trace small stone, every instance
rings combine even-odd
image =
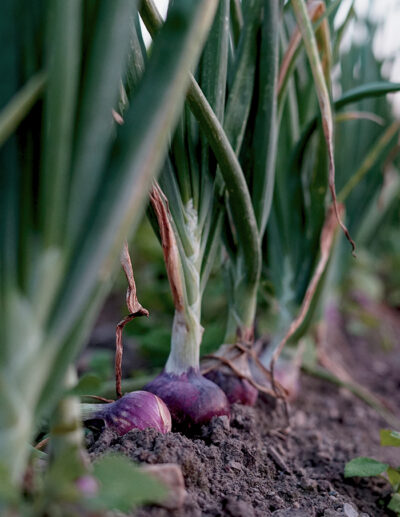
[[[320,480],[318,483],[318,490],[321,492],[327,492],[331,493],[333,490],[332,486],[328,480]]]
[[[322,459],[322,460],[331,461],[332,459],[332,454],[329,452],[325,450],[318,453],[318,457]]]
[[[318,485],[317,481],[309,478],[305,478],[300,481],[300,485],[303,489],[308,491],[312,491],[316,490]]]
[[[239,470],[238,471],[242,470],[242,465],[238,462],[234,461],[230,461],[229,463],[229,467],[235,470]]]
[[[335,407],[333,407],[329,409],[328,414],[329,418],[333,420],[338,420],[340,417],[340,413],[339,408]]]
[[[345,516],[348,517],[359,517],[359,513],[357,509],[351,504],[349,503],[345,503],[343,506],[343,511]]]
[[[169,463],[165,464],[145,465],[140,467],[141,470],[163,484],[168,490],[167,498],[157,504],[171,511],[182,507],[185,501],[187,494],[183,476],[180,465]]]
[[[294,418],[296,427],[301,428],[306,426],[308,422],[308,420],[307,416],[304,411],[298,410],[295,413]]]
[[[323,517],[343,517],[343,514],[336,511],[332,509],[326,509],[324,512]]]

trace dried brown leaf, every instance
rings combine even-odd
[[[172,293],[174,304],[177,311],[182,312],[184,307],[184,294],[179,253],[173,228],[167,199],[157,182],[154,182],[153,187],[150,193],[150,200],[156,215],[160,231],[163,251],[168,277]]]
[[[115,366],[116,388],[116,394],[119,399],[122,395],[121,387],[122,371],[122,359],[123,353],[122,332],[125,325],[137,317],[144,316],[148,317],[149,313],[148,310],[142,307],[137,298],[136,290],[136,286],[134,278],[132,265],[127,242],[125,240],[120,259],[128,283],[128,287],[126,297],[126,303],[130,314],[124,318],[117,324],[116,331],[116,343]]]

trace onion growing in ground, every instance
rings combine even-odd
[[[187,427],[196,426],[209,422],[213,416],[229,416],[229,403],[224,393],[215,383],[201,375],[198,368],[190,368],[181,374],[167,371],[166,369],[153,381],[146,386],[146,389],[158,394],[163,397],[171,412],[174,422],[177,427]]]
[[[224,115],[224,127],[226,135],[238,160],[236,164],[231,163],[231,170],[235,170],[235,175],[229,176],[224,174],[223,161],[219,161],[227,190],[226,203],[229,207],[224,239],[226,258],[223,262],[227,280],[227,288],[229,295],[229,309],[227,329],[223,344],[211,360],[207,359],[203,365],[208,376],[222,388],[231,402],[254,405],[259,390],[264,387],[253,379],[250,363],[254,350],[253,335],[262,259],[261,247],[272,204],[278,124],[276,97],[279,55],[279,29],[281,21],[280,6],[278,1],[250,3],[246,8],[245,32],[236,56],[235,71],[230,79],[229,92]],[[250,54],[254,45],[260,48],[259,60]],[[260,368],[268,377],[269,373]]]
[[[215,355],[206,358],[202,360],[202,367],[205,377],[216,383],[225,393],[230,403],[239,403],[245,405],[254,406],[258,397],[258,390],[249,380],[252,376],[247,355],[234,346],[224,344],[220,347]]]
[[[196,235],[197,214],[190,203],[185,207],[185,214],[188,221],[187,234],[191,240],[192,252],[189,257],[180,255],[171,221],[166,199],[159,186],[155,185],[151,193],[151,202],[158,221],[167,271],[175,306],[175,314],[173,323],[170,353],[164,371],[144,388],[164,399],[171,413],[174,425],[179,428],[188,428],[206,423],[214,416],[230,416],[229,403],[223,391],[214,383],[201,375],[199,365],[200,347],[203,331],[200,321],[201,305],[200,271],[201,267],[200,248]],[[183,266],[187,268],[185,277],[182,270]]]
[[[146,391],[134,391],[126,394],[121,398],[113,402],[104,404],[81,404],[81,412],[83,421],[87,427],[99,427],[103,427],[114,430],[120,437],[133,429],[144,430],[150,428],[155,429],[164,435],[171,430],[171,415],[165,403],[157,396]]]

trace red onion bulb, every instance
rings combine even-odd
[[[126,394],[121,398],[111,403],[103,404],[86,404],[82,405],[82,415],[83,421],[87,423],[94,420],[102,420],[106,428],[113,429],[120,437],[133,429],[143,430],[149,428],[153,428],[163,434],[171,431],[171,415],[167,406],[160,398],[152,393],[145,391],[134,391]]]

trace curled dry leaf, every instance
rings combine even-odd
[[[173,228],[172,226],[170,213],[168,205],[168,200],[157,182],[154,182],[152,190],[150,192],[150,201],[156,215],[160,231],[164,260],[166,265],[168,278],[170,285],[176,311],[182,312],[184,308],[184,295],[182,279],[179,252]]]
[[[132,265],[127,242],[125,240],[120,258],[123,269],[125,273],[128,284],[126,299],[127,306],[130,314],[124,318],[117,324],[116,331],[116,346],[115,365],[116,387],[116,394],[119,399],[122,395],[121,387],[122,369],[122,357],[123,353],[122,332],[125,325],[137,317],[144,316],[148,317],[149,313],[138,301],[136,291],[136,286],[134,278]]]

